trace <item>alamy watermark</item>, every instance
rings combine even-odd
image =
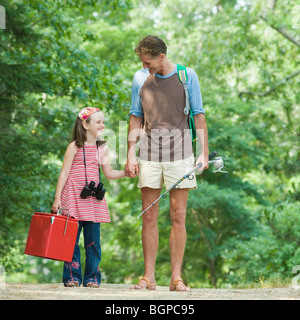
[[[4,7],[0,5],[0,29],[6,29],[6,11]]]

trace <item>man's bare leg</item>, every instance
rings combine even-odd
[[[186,241],[186,229],[185,225],[186,213],[187,202],[189,189],[174,189],[170,191],[170,213],[172,225],[170,237],[170,243],[171,265],[172,270],[171,279],[172,282],[181,279],[181,267],[183,259],[185,249]]]
[[[150,284],[155,284],[155,263],[159,240],[157,221],[159,209],[159,203],[157,202],[154,206],[148,209],[143,215],[143,220],[142,237],[144,260],[145,268],[144,277],[149,280]],[[160,196],[161,189],[154,189],[145,187],[141,189],[142,201],[142,209],[144,210]],[[141,289],[141,285],[145,286],[148,284],[142,280],[142,282],[131,287],[133,289]]]

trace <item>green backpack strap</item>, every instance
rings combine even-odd
[[[185,91],[185,95],[186,101],[184,111],[185,115],[188,115],[190,111],[190,106],[188,90],[187,85],[188,78],[187,74],[186,67],[185,67],[181,65],[177,65],[177,69],[178,77],[182,84]]]
[[[192,142],[194,142],[197,136],[196,135],[196,130],[193,117],[192,110],[191,112],[189,97],[187,85],[188,78],[187,74],[186,67],[181,65],[177,65],[177,69],[178,77],[180,81],[183,85],[183,87],[185,91],[186,102],[184,110],[184,114],[187,115],[189,115],[189,127],[191,132]]]

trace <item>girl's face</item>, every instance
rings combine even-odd
[[[105,127],[105,123],[104,114],[100,111],[101,112],[96,112],[90,116],[90,120],[87,124],[85,121],[85,126],[84,126],[87,131],[87,133],[92,134],[90,135],[96,138],[96,137],[101,135],[102,134]]]

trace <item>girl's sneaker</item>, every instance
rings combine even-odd
[[[63,285],[66,287],[79,287],[79,282],[77,281],[70,281],[66,283]]]

